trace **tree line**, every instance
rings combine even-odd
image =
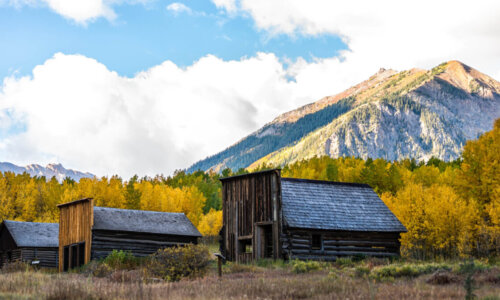
[[[482,135],[476,140],[467,142],[460,159],[448,162],[433,158],[421,163],[411,159],[394,162],[378,159],[316,157],[291,164],[282,166],[282,176],[311,179],[363,183],[369,184],[409,231],[401,237],[402,255],[422,259],[440,257],[457,257],[498,255],[500,251],[500,119],[495,122],[493,130]],[[161,176],[139,178],[135,176],[125,182],[119,176],[96,178],[83,178],[78,183],[68,178],[60,183],[54,178],[32,177],[28,174],[0,173],[0,219],[48,222],[58,222],[58,204],[92,196],[97,206],[172,212],[184,212],[203,235],[217,235],[222,225],[220,178],[249,172],[243,168],[235,172],[226,168],[220,173],[199,171],[191,173],[179,171],[168,177]],[[277,167],[263,164],[257,171]]]

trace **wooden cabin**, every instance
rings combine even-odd
[[[334,260],[340,256],[352,256],[361,255],[385,257],[399,255],[400,234],[407,230],[382,201],[369,185],[361,184],[287,178],[282,178],[279,169],[228,177],[221,179],[223,204],[223,227],[221,231],[221,250],[228,261],[247,262],[261,258],[319,260]]]
[[[146,256],[154,253],[159,249],[172,246],[192,243],[196,244],[201,235],[197,229],[183,213],[170,213],[98,207],[93,207],[93,199],[87,198],[59,205],[60,212],[59,259],[59,270],[64,271],[85,264],[91,260],[104,258],[114,250],[130,251],[134,256]]]
[[[0,268],[6,263],[18,260],[29,263],[38,262],[37,266],[48,268],[57,268],[58,264],[58,245],[59,225],[56,223],[41,223],[13,221],[5,220],[0,225]]]

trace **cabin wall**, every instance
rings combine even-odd
[[[54,247],[55,248],[21,248],[21,256],[23,261],[30,262],[36,260],[40,261],[39,267],[52,268],[58,268],[58,248]]]
[[[22,255],[21,250],[22,249],[10,249],[12,250],[4,251],[0,254],[0,267],[1,267],[7,263],[19,260],[21,260]]]
[[[280,173],[278,169],[272,171],[250,174],[222,180],[223,216],[223,229],[221,233],[221,246],[226,259],[230,261],[247,262],[271,253],[268,249],[272,249],[272,258],[281,258],[281,252],[279,240],[281,223]]]
[[[287,258],[293,259],[314,260],[334,260],[338,257],[343,256],[354,256],[358,255],[382,257],[399,256],[400,242],[399,243],[400,233],[388,232],[359,232],[337,231],[326,231],[295,229],[287,229],[282,239],[282,246]],[[313,237],[315,234],[317,243],[318,234],[321,239],[320,249],[313,249]]]
[[[93,199],[89,199],[84,201],[79,201],[58,207],[60,208],[59,233],[59,271],[63,271],[64,265],[64,247],[74,244],[85,242],[85,248],[84,263],[88,263],[91,258],[91,251],[92,233],[91,229],[93,224]]]
[[[136,233],[115,231],[93,230],[92,233],[92,242],[91,259],[99,259],[104,258],[110,254],[114,250],[130,251],[135,256],[146,256],[154,253],[160,249],[180,245],[185,245],[190,243],[197,244],[197,237],[187,236],[161,235],[154,234]]]

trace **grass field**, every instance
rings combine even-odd
[[[468,272],[459,262],[431,263],[390,262],[376,259],[369,259],[359,262],[343,259],[336,263],[294,262],[289,263],[264,261],[251,265],[225,264],[223,271],[223,278],[217,278],[216,263],[212,262],[206,275],[202,278],[186,279],[176,282],[166,282],[152,278],[144,278],[140,270],[123,270],[115,271],[104,277],[89,276],[78,273],[52,274],[40,271],[19,271],[0,274],[0,299],[7,299],[465,299],[466,295],[465,283],[468,273],[473,277],[473,288],[469,290],[479,299],[500,299],[500,269],[498,265],[476,262],[472,272]]]

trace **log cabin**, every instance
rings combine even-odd
[[[56,223],[44,223],[24,222],[5,220],[0,225],[0,268],[6,263],[19,260],[24,262],[31,263],[38,262],[37,266],[48,268],[57,268],[58,264],[58,239],[59,225]]]
[[[58,205],[60,210],[59,259],[59,271],[65,271],[86,264],[91,260],[105,258],[114,250],[130,251],[135,256],[146,256],[154,253],[159,249],[167,247],[192,243],[196,244],[201,234],[186,216],[182,213],[171,213],[98,207],[94,207],[92,197]]]
[[[372,189],[369,185],[363,184],[287,178],[282,178],[279,169],[222,178],[223,226],[220,235],[221,251],[227,260],[245,263],[254,260],[262,258],[316,260],[334,261],[341,256],[371,256],[386,257],[399,255],[400,243],[400,234],[407,230]]]

